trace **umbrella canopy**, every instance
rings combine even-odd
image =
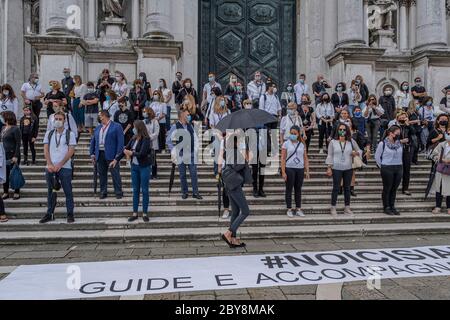
[[[263,126],[271,123],[275,123],[279,120],[267,112],[262,110],[256,109],[252,109],[248,110],[244,109],[237,112],[235,112],[227,116],[219,122],[215,129],[225,133],[227,130],[246,129],[255,128]]]

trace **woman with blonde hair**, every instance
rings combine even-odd
[[[85,109],[83,105],[81,105],[81,101],[87,93],[87,86],[82,83],[82,78],[78,74],[73,77],[75,84],[73,89],[72,110],[72,114],[74,118],[77,125],[79,134],[84,131],[85,119]]]
[[[158,121],[160,126],[159,139],[159,151],[165,150],[166,140],[166,114],[167,110],[166,105],[163,101],[163,96],[161,91],[157,90],[156,89],[153,93],[153,98],[150,107],[154,111],[156,116],[156,120]]]
[[[420,105],[417,101],[413,99],[409,102],[408,107],[407,114],[409,121],[408,121],[410,126],[413,130],[416,138],[417,143],[413,151],[412,158],[412,163],[416,165],[418,164],[418,155],[423,147],[421,141],[421,137],[422,129],[420,117],[419,113]]]
[[[44,104],[47,108],[47,119],[48,117],[56,112],[53,109],[53,105],[60,105],[60,103],[62,103],[64,108],[68,107],[67,106],[67,99],[65,95],[61,90],[61,85],[59,81],[58,81],[53,80],[49,81],[49,88],[50,90],[46,95],[44,99]]]
[[[227,100],[224,96],[220,96],[215,99],[215,104],[214,102],[213,110],[210,114],[209,119],[209,123],[212,129],[216,127],[221,120],[231,113],[227,107],[228,103],[228,98]]]
[[[143,112],[144,122],[150,137],[151,143],[151,151],[153,155],[152,172],[151,179],[158,179],[157,172],[157,168],[156,153],[159,149],[159,140],[158,140],[160,132],[160,127],[159,122],[156,118],[156,115],[152,108],[146,107]]]
[[[113,85],[112,86],[112,90],[116,92],[119,101],[123,99],[128,97],[129,91],[129,89],[125,75],[121,72],[116,70],[115,75],[115,81]]]

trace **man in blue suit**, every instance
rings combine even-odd
[[[100,179],[100,190],[101,194],[100,199],[104,199],[107,198],[108,167],[110,169],[112,177],[115,193],[117,199],[122,199],[123,197],[122,185],[120,173],[120,163],[113,167],[111,165],[115,158],[121,154],[124,148],[124,135],[121,125],[112,121],[108,111],[104,110],[99,113],[99,119],[100,125],[95,130],[90,146],[90,153],[93,164],[98,166],[97,167]]]

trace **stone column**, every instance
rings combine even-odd
[[[416,44],[416,38],[417,18],[417,5],[416,0],[411,0],[410,2],[409,17],[409,46],[411,49],[415,48]]]
[[[154,39],[173,39],[173,36],[170,32],[171,15],[170,14],[171,10],[172,0],[146,0],[146,29],[144,37]]]
[[[83,24],[81,20],[81,30],[69,30],[67,27],[67,23],[69,16],[67,12],[67,8],[72,5],[78,5],[82,13],[83,11],[83,7],[82,3],[78,0],[75,1],[71,0],[60,0],[56,1],[46,1],[46,9],[45,7],[46,15],[46,33],[53,35],[83,35]]]
[[[400,11],[399,23],[400,25],[399,29],[400,41],[400,51],[404,51],[408,49],[408,31],[407,10],[407,6],[410,2],[407,0],[401,0],[399,1]]]
[[[136,39],[140,37],[140,0],[132,0],[132,19],[131,17],[132,23],[132,39]]]
[[[368,14],[369,0],[364,0],[364,4],[363,2],[364,8],[364,13],[363,11],[364,17],[364,22],[363,26],[364,38],[366,45],[369,46],[369,33],[368,18]]]
[[[447,37],[446,14],[446,0],[417,0],[417,31],[416,48],[435,47],[440,47],[447,46]]]
[[[96,1],[88,1],[88,37],[91,39],[95,39],[97,36],[96,30],[97,28],[97,8]]]
[[[364,46],[366,42],[365,39],[364,30],[363,32],[364,19],[363,0],[338,0],[338,42],[337,47],[352,46]]]
[[[337,16],[336,14],[338,6],[338,0],[329,0],[323,1],[324,9],[324,19],[327,23],[325,24],[324,33],[324,48],[325,54],[331,53],[335,47],[338,33],[337,32]]]

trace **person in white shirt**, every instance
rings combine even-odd
[[[208,74],[208,80],[209,82],[204,85],[203,90],[203,97],[201,106],[202,110],[205,110],[210,108],[212,104],[213,97],[211,95],[212,89],[217,88],[219,88],[222,92],[222,87],[220,83],[216,82],[216,78],[215,74],[211,72],[211,73]]]
[[[143,112],[144,123],[146,126],[151,142],[151,148],[154,155],[153,159],[154,161],[152,165],[152,172],[151,179],[153,180],[158,179],[157,168],[157,164],[156,153],[159,149],[159,140],[160,126],[159,122],[156,118],[156,115],[152,108],[146,107]]]
[[[78,132],[79,134],[85,130],[85,109],[83,105],[81,105],[81,101],[87,93],[87,86],[82,83],[82,79],[78,74],[73,77],[75,85],[73,89],[72,110],[72,114],[78,127]]]
[[[45,95],[39,82],[39,78],[38,74],[34,73],[29,76],[28,82],[24,83],[21,88],[21,95],[25,104],[26,105],[30,105],[35,116],[39,119],[41,110],[42,108],[42,104],[41,100]]]
[[[78,132],[76,123],[73,117],[70,113],[65,113],[65,115],[64,128],[74,133],[76,139],[78,139]],[[49,118],[47,124],[47,132],[54,130],[56,128],[55,125],[56,120],[55,119],[55,114],[51,114]],[[54,104],[53,110],[54,108],[55,113],[63,113],[64,108],[63,108],[62,104]]]
[[[442,209],[442,203],[445,197],[447,209],[447,213],[450,214],[450,176],[437,171],[436,176],[431,189],[431,193],[435,193],[436,197],[436,206],[432,212],[434,214],[440,214]],[[432,155],[433,159],[436,163],[441,163],[446,165],[450,165],[450,126],[448,126],[445,135],[445,141],[439,144],[434,150]]]
[[[113,85],[112,86],[112,90],[116,93],[118,102],[124,98],[128,97],[129,91],[129,89],[125,75],[121,72],[116,70],[115,75],[115,81]]]
[[[261,96],[267,91],[266,89],[266,85],[262,80],[261,72],[257,71],[254,76],[254,80],[249,83],[247,87],[247,93],[248,97],[252,100],[254,109],[258,109],[259,108],[259,104]]]
[[[292,127],[296,126],[300,128],[300,132],[302,136],[302,140],[306,138],[303,126],[303,122],[297,110],[298,107],[296,103],[291,102],[288,106],[287,115],[283,117],[280,123],[280,143],[282,144],[287,141],[288,141],[291,135],[290,131]]]
[[[166,115],[166,131],[170,130],[171,116],[171,103],[173,96],[173,91],[167,88],[167,83],[165,79],[161,78],[159,81],[159,89],[162,93],[163,101],[166,105],[166,110],[167,108]]]
[[[166,125],[166,111],[167,113],[166,103],[162,102],[164,101],[161,92],[157,90],[156,89],[153,93],[153,101],[150,105],[150,108],[152,108],[160,125],[159,140],[159,151],[165,150],[166,148],[166,132],[167,134]]]
[[[272,83],[267,85],[267,92],[260,97],[259,105],[259,109],[267,112],[272,115],[276,118],[279,119],[281,115],[281,110],[282,110],[280,101],[277,95],[277,88],[275,84]],[[275,130],[279,127],[277,122],[266,125],[268,137],[267,144],[268,142],[268,152],[270,156],[272,149],[272,140],[271,138],[272,134],[271,130]]]
[[[445,95],[445,97],[441,100],[440,105],[440,111],[449,115],[450,115],[450,89],[447,89]]]
[[[382,106],[379,105],[376,95],[370,95],[366,106],[363,111],[363,115],[366,120],[367,118],[366,125],[366,130],[368,137],[369,143],[371,146],[372,152],[374,152],[378,141],[379,132],[381,124],[380,118],[385,112]]]
[[[329,94],[326,93],[321,96],[321,102],[317,105],[315,113],[316,113],[316,117],[318,121],[319,135],[319,151],[321,155],[327,152],[324,146],[324,139],[328,149],[328,139],[331,135],[332,131],[332,125],[335,118],[335,109],[331,101]]]
[[[8,84],[4,84],[1,88],[0,91],[1,95],[0,104],[0,112],[10,111],[14,113],[15,114],[17,119],[19,119],[19,102],[12,87]]]
[[[212,129],[214,129],[219,123],[222,120],[228,115],[230,114],[230,112],[227,107],[227,100],[224,96],[220,96],[215,99],[215,103],[213,107],[213,111],[210,113],[209,118],[209,123]]]
[[[47,132],[44,139],[44,153],[47,165],[46,173],[46,177],[48,188],[48,207],[47,214],[39,222],[43,224],[54,220],[54,215],[56,196],[58,183],[62,188],[66,197],[67,219],[67,223],[74,223],[74,205],[72,187],[72,167],[71,160],[75,152],[76,142],[75,132],[71,132],[64,128],[64,124],[66,120],[66,115],[62,112],[56,112],[54,116],[55,129]]]
[[[397,126],[393,126],[386,130],[384,139],[379,144],[375,156],[376,163],[381,170],[381,175],[383,183],[383,189],[382,196],[384,211],[386,215],[401,215],[395,207],[395,204],[397,191],[401,183],[403,175],[403,147],[400,141],[401,137],[401,128]]]
[[[308,180],[310,179],[309,166],[309,161],[304,140],[302,139],[301,128],[297,126],[293,126],[289,132],[289,139],[282,145],[281,166],[282,176],[286,183],[286,190],[285,197],[286,195],[287,214],[289,218],[293,218],[295,216],[304,217],[305,215],[302,209],[301,193],[305,176]],[[295,197],[296,207],[295,214],[292,208],[292,192],[295,188]]]
[[[409,83],[405,81],[401,84],[400,89],[396,92],[395,96],[396,106],[397,109],[401,109],[406,112],[407,112],[409,105],[409,103],[412,99],[412,95],[410,92],[410,88]]]
[[[309,96],[309,87],[306,83],[306,76],[305,74],[301,74],[299,80],[295,86],[294,85],[294,89],[296,96],[297,101],[301,101],[302,100],[302,96],[308,94]]]
[[[112,90],[107,90],[105,94],[106,100],[103,104],[103,110],[105,110],[109,112],[111,119],[114,119],[116,112],[120,109],[116,93]]]

